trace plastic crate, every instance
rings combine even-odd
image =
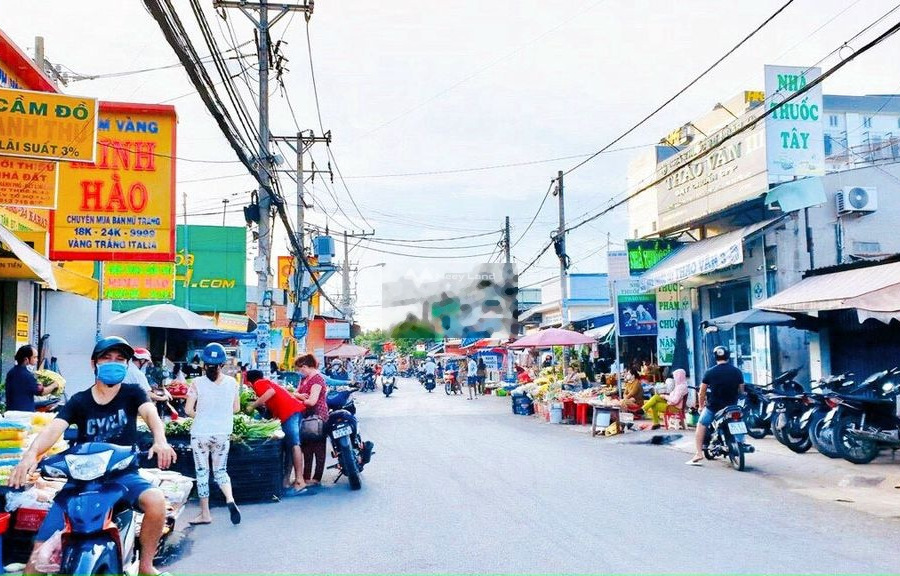
[[[11,515],[7,512],[0,512],[0,535],[5,534],[9,528]]]
[[[36,532],[40,527],[48,513],[48,509],[19,508],[16,512],[14,526],[16,530]]]

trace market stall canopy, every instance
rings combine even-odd
[[[343,358],[350,358],[363,357],[368,351],[368,349],[364,347],[346,343],[324,353],[324,357]]]
[[[771,325],[780,326],[793,326],[796,322],[795,318],[786,314],[758,309],[751,309],[718,317],[704,322],[708,326],[714,326],[721,330],[730,330],[737,325],[750,327]]]
[[[592,344],[594,343],[594,338],[573,331],[554,328],[550,328],[524,337],[509,345],[510,348],[548,348],[552,346],[570,346]]]
[[[710,238],[682,245],[640,276],[640,285],[642,290],[649,291],[659,286],[677,282],[739,264],[743,262],[743,243],[765,231],[769,227],[781,220],[781,218],[774,218]]]
[[[0,225],[0,240],[18,260],[34,273],[33,279],[39,280],[50,289],[64,291],[94,299],[97,298],[99,289],[98,282],[92,278],[67,269],[41,255],[4,226]]]
[[[468,350],[477,350],[496,347],[500,346],[505,339],[499,338],[480,338],[462,346],[461,349]]]
[[[195,313],[184,308],[170,304],[158,304],[139,308],[121,314],[110,320],[109,324],[165,328],[187,330],[214,330],[216,326],[212,319]]]
[[[759,303],[754,307],[766,310],[798,313],[853,308],[868,310],[882,314],[895,313],[900,314],[900,300],[896,300],[900,292],[900,262],[893,262],[807,277],[796,284]]]

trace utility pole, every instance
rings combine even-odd
[[[226,213],[227,205],[230,201],[228,199],[224,199],[222,200],[223,206],[223,222],[222,226],[225,227],[226,223]]]
[[[344,259],[342,269],[342,313],[345,319],[350,320],[352,314],[350,288],[350,270],[349,247],[349,243],[347,231],[343,231]]]
[[[269,70],[270,56],[269,29],[286,14],[292,11],[304,11],[308,19],[313,10],[312,4],[308,1],[301,5],[278,4],[271,8],[267,0],[260,0],[254,3],[243,0],[216,0],[213,5],[217,8],[236,8],[242,11],[255,26],[257,31],[257,54],[259,70],[259,97],[258,156],[257,160],[258,180],[262,182],[273,182],[276,176],[272,171],[272,160],[269,150],[270,139],[268,98],[269,92]],[[272,197],[268,186],[261,186],[259,192],[260,219],[258,225],[259,253],[254,266],[258,276],[257,285],[258,306],[257,321],[257,367],[267,373],[269,365],[271,312],[272,303],[271,278],[271,245],[272,241],[271,220]],[[269,10],[274,10],[278,13],[270,20]]]
[[[509,216],[505,217],[504,239],[503,243],[504,245],[505,261],[507,265],[511,264],[511,256],[510,233],[510,221]]]
[[[344,253],[344,261],[342,267],[343,293],[341,305],[342,307],[342,313],[345,319],[352,321],[354,304],[350,288],[350,277],[349,240],[355,238],[362,238],[374,235],[374,231],[370,232],[353,232],[349,233],[345,230],[343,233]]]
[[[561,313],[562,317],[561,324],[564,329],[568,323],[568,310],[567,301],[568,297],[567,276],[568,259],[566,254],[565,237],[565,232],[564,180],[564,175],[563,171],[558,171],[557,182],[557,186],[553,194],[558,197],[559,215],[559,223],[557,232],[554,238],[554,247],[560,263],[560,291]],[[568,366],[568,348],[564,348],[563,355],[563,369],[566,370]]]
[[[305,222],[305,209],[313,207],[305,202],[305,184],[307,174],[313,180],[316,174],[328,174],[333,179],[333,175],[329,164],[328,170],[317,170],[313,162],[311,171],[305,169],[304,156],[315,143],[323,143],[327,145],[331,144],[331,131],[326,132],[323,136],[316,136],[312,130],[298,131],[294,137],[280,136],[272,136],[271,141],[285,143],[297,153],[297,169],[296,173],[297,191],[296,226],[296,239],[301,253],[295,255],[296,260],[295,265],[296,274],[295,291],[296,296],[294,302],[300,314],[295,313],[292,319],[295,329],[295,334],[305,334],[297,338],[297,350],[302,353],[306,353],[305,327],[308,317],[308,301],[300,296],[308,291],[312,278],[308,272],[306,262],[304,234]]]

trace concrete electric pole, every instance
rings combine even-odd
[[[289,12],[298,11],[306,12],[308,18],[313,9],[311,2],[299,5],[279,4],[270,7],[268,0],[260,0],[254,3],[243,0],[216,0],[213,5],[217,8],[237,8],[252,21],[257,30],[257,51],[259,79],[259,97],[258,156],[257,160],[258,178],[261,182],[273,182],[276,176],[272,169],[272,159],[269,149],[270,139],[268,102],[269,90],[269,72],[270,56],[269,29]],[[270,329],[272,317],[271,260],[272,233],[271,226],[272,197],[268,186],[261,186],[259,192],[260,219],[258,225],[258,255],[255,262],[255,270],[258,276],[257,289],[258,302],[257,325],[257,367],[268,373],[270,346]],[[273,18],[269,18],[270,9],[277,12]]]
[[[362,238],[374,235],[374,231],[370,232],[351,232],[343,231],[344,255],[344,261],[342,267],[343,293],[341,304],[342,310],[342,314],[346,320],[352,321],[354,303],[351,295],[350,284],[350,277],[349,240],[355,238]]]
[[[559,170],[557,180],[557,186],[553,194],[558,197],[559,215],[559,222],[558,229],[554,238],[555,251],[559,259],[560,265],[560,284],[561,322],[562,329],[566,327],[568,323],[568,308],[567,304],[568,296],[567,276],[568,260],[566,253],[565,236],[566,232],[565,227],[564,182],[564,173]],[[563,369],[566,370],[568,366],[568,348],[564,348],[563,355]]]
[[[510,221],[509,216],[505,216],[505,221],[504,234],[503,247],[504,245],[505,263],[507,264],[511,264],[511,256],[510,233]]]

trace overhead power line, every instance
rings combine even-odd
[[[795,0],[788,0],[776,11],[717,60],[672,96],[634,125],[596,152],[566,171],[564,175],[569,174],[588,163],[636,130],[693,86],[748,41],[786,9]]]

